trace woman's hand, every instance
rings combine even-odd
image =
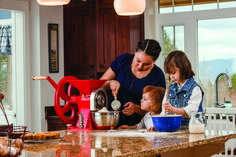
[[[127,102],[124,106],[126,108],[122,111],[123,113],[123,114],[127,115],[131,115],[135,112],[137,104],[136,106],[135,104],[131,102]]]
[[[120,87],[120,83],[119,82],[115,80],[111,80],[110,83],[110,88],[112,91],[112,93],[114,97],[117,96],[118,91]]]
[[[173,111],[173,109],[174,107],[168,102],[167,102],[163,104],[163,108],[165,112],[175,113]]]

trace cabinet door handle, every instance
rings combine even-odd
[[[99,67],[102,68],[105,66],[101,64],[100,63]]]
[[[92,64],[90,65],[88,66],[92,68],[94,67],[94,64]]]

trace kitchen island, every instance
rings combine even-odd
[[[76,130],[78,131],[67,130],[61,131],[61,139],[53,142],[47,142],[25,143],[23,151],[21,156],[31,156],[64,157],[71,156],[75,157],[80,156],[104,157],[117,156],[127,157],[134,156],[156,156],[161,153],[161,157],[170,156],[192,156],[190,157],[209,156],[224,151],[224,143],[229,139],[236,138],[236,133],[234,132],[210,131],[206,130],[204,134],[189,134],[189,130],[179,130],[176,132],[148,132],[144,130],[128,129],[130,130],[122,129],[120,130]]]

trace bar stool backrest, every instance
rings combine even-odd
[[[224,132],[224,131],[229,132],[233,132],[235,133],[236,131],[235,126],[236,128],[235,122],[236,108],[204,108],[204,112],[206,120],[206,125],[205,130],[211,131],[215,131]],[[234,154],[234,149],[236,149],[236,139],[229,139],[225,144],[225,152],[223,155],[222,153],[215,155],[218,157],[232,155]]]

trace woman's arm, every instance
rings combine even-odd
[[[110,85],[111,81],[109,80],[113,80],[117,77],[116,76],[112,69],[109,67],[108,69],[103,75],[100,79],[101,80],[107,80],[102,87],[107,93],[109,96],[110,91],[111,93],[110,89]]]
[[[100,79],[101,80],[113,80],[117,77],[116,76],[112,69],[111,68],[110,66],[108,69],[103,75]]]

